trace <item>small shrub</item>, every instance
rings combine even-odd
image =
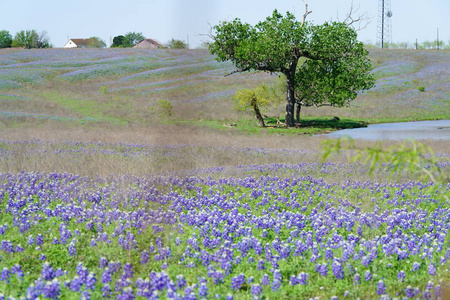
[[[109,94],[109,88],[105,86],[103,86],[100,88],[100,92],[103,94]]]
[[[167,117],[171,117],[172,115],[172,111],[173,107],[170,101],[168,100],[158,100],[158,111],[160,115]]]
[[[425,92],[425,87],[424,86],[420,86],[419,88],[418,86],[418,90],[421,92]]]

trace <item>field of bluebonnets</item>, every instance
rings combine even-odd
[[[239,129],[215,125],[240,121],[252,116],[233,112],[231,99],[236,89],[271,81],[272,75],[244,74],[222,77],[233,70],[232,65],[215,62],[213,57],[200,50],[139,50],[50,49],[46,50],[1,50],[0,58],[0,299],[7,299],[336,299],[445,299],[450,279],[450,184],[442,178],[427,179],[400,171],[391,176],[390,165],[380,165],[371,175],[367,164],[348,161],[345,155],[337,155],[321,164],[319,143],[325,138],[294,134],[243,133]],[[304,110],[306,119],[321,115],[372,121],[449,118],[449,51],[385,51],[373,50],[371,54],[378,80],[377,86],[357,99],[351,108]],[[436,165],[423,165],[425,172],[440,169],[445,175],[450,172],[450,148],[447,141],[424,141],[436,154]],[[356,141],[360,147],[373,146],[369,142]],[[273,115],[282,113],[282,107],[270,110]]]

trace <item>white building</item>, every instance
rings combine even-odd
[[[64,48],[86,48],[89,44],[90,39],[70,39],[64,46]]]

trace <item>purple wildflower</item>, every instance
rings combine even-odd
[[[80,277],[76,275],[74,277],[70,283],[70,288],[71,290],[76,292],[80,291],[81,287],[83,284],[83,282]]]
[[[372,275],[370,271],[371,270],[367,270],[365,274],[365,281],[370,281],[372,279]]]
[[[265,269],[265,261],[263,260],[259,260],[257,266],[257,270],[261,270]]]
[[[322,264],[316,264],[315,269],[315,271],[319,273],[319,274],[323,276],[327,276],[328,272],[328,267],[326,263]]]
[[[112,292],[111,288],[109,284],[110,283],[104,283],[102,289],[102,297],[105,298],[110,296]]]
[[[282,279],[282,275],[279,269],[275,269],[277,270],[274,270],[273,275],[274,280],[279,280],[281,283]]]
[[[102,275],[102,280],[101,278],[102,283],[106,284],[107,283],[111,282],[112,278],[112,270],[108,267],[106,267],[103,272]]]
[[[86,267],[85,268],[81,262],[80,261],[77,265],[76,270],[78,276],[79,276],[83,283],[85,283],[88,275],[88,271]]]
[[[216,270],[214,273],[214,282],[216,285],[219,284],[223,283],[223,280],[225,276],[224,272],[221,270]]]
[[[261,285],[257,284],[252,284],[251,291],[252,294],[254,299],[259,299],[259,297],[262,293],[263,290]]]
[[[416,290],[410,286],[407,286],[405,290],[405,295],[409,298],[413,298],[416,294]]]
[[[269,285],[270,283],[270,279],[268,274],[264,274],[262,278],[261,283],[263,285]]]
[[[377,284],[377,294],[380,295],[385,294],[386,287],[383,280],[379,280]]]
[[[177,275],[176,279],[178,280],[176,282],[178,289],[181,289],[186,286],[186,282],[187,283],[183,275],[179,274],[181,275]]]
[[[298,284],[299,284],[299,280],[298,280],[297,276],[293,275],[292,274],[289,281],[290,285],[294,286]]]
[[[77,250],[76,249],[74,240],[72,240],[69,245],[68,248],[69,254],[72,256],[76,255]]]
[[[24,273],[19,264],[14,265],[11,269],[11,272],[17,276],[18,278],[22,278],[24,277]]]
[[[36,243],[39,247],[40,246],[44,243],[44,240],[42,234],[37,234],[36,237]]]
[[[282,280],[274,279],[272,285],[272,289],[273,291],[277,291],[281,286],[282,282],[280,281]]]
[[[60,281],[59,283],[58,279],[54,278],[52,281],[48,281],[44,287],[42,293],[43,294],[45,298],[56,299],[58,299],[60,294],[61,294]]]
[[[11,241],[7,240],[2,240],[0,248],[0,250],[2,250],[8,253],[13,253],[14,251],[14,247]]]
[[[229,294],[227,294],[225,299],[228,300],[234,300],[234,299],[233,295]]]
[[[436,275],[436,269],[433,263],[430,263],[428,267],[428,274],[434,276]]]
[[[134,300],[135,298],[133,290],[131,287],[125,287],[122,291],[122,293],[118,295],[119,296],[115,299],[122,300]]]
[[[7,267],[4,267],[0,275],[0,280],[3,281],[9,282],[9,281],[11,274],[11,273]]]
[[[298,276],[299,283],[303,285],[307,285],[307,279],[309,278],[309,274],[307,273],[301,272]]]
[[[399,281],[403,282],[406,276],[405,272],[402,270],[401,269],[398,273],[397,277]]]
[[[145,250],[141,252],[141,256],[140,263],[141,265],[146,264],[148,263],[149,259],[149,252],[146,250]]]
[[[333,261],[332,265],[332,269],[333,273],[337,280],[338,279],[343,279],[344,277],[344,271],[341,264],[337,261]]]
[[[95,273],[92,272],[91,271],[87,277],[86,282],[86,287],[87,289],[91,289],[91,290],[95,289],[96,280]]]
[[[48,262],[46,262],[43,264],[43,268],[41,272],[41,275],[44,280],[48,280],[48,281],[53,279],[56,277],[56,273],[54,269],[52,268]]]
[[[201,283],[198,289],[199,291],[199,296],[202,297],[207,298],[208,292],[208,288],[206,283]]]
[[[107,258],[103,257],[100,258],[100,262],[99,265],[101,269],[102,267],[102,269],[107,267],[108,266],[108,262]]]

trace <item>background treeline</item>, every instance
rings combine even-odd
[[[34,48],[51,48],[54,46],[49,43],[50,39],[46,31],[39,32],[35,30],[23,30],[17,33],[13,36],[8,30],[0,30],[0,48],[6,48],[17,47],[29,49]],[[142,40],[146,38],[141,32],[128,32],[127,34],[115,36],[112,41],[111,48],[130,48]],[[188,44],[184,41],[172,38],[166,45],[167,48],[178,49],[184,49],[188,48]],[[98,37],[89,37],[89,42],[88,47],[97,48],[104,48],[108,46],[105,41]]]
[[[13,36],[8,30],[0,30],[0,48],[21,47],[28,49],[35,48],[52,48],[53,46],[50,41],[47,31],[38,32],[37,30],[22,30],[18,32]],[[406,42],[390,43],[384,46],[387,48],[394,49],[450,49],[450,39],[448,42],[435,40],[433,41],[427,41],[410,43]],[[112,41],[111,48],[130,48],[142,40],[146,38],[141,32],[128,32],[127,34],[115,36]],[[185,49],[190,47],[184,40],[172,39],[165,44],[166,48],[177,49]],[[89,46],[95,48],[104,48],[108,46],[100,37],[90,37],[89,39],[93,41]],[[380,48],[379,42],[374,44],[369,41],[364,42],[366,48]],[[208,46],[203,44],[199,48],[205,48]]]
[[[439,40],[439,41],[435,40],[433,41],[427,41],[410,43],[406,42],[390,43],[383,45],[387,48],[392,49],[414,49],[425,50],[430,49],[428,50],[443,49],[450,49],[450,39],[447,44],[443,41]],[[370,42],[366,42],[364,43],[367,49],[368,48],[381,48],[381,45],[378,43],[374,44]]]
[[[36,48],[50,48],[53,46],[49,42],[49,37],[46,31],[39,32],[35,30],[22,30],[15,34],[14,39],[8,30],[0,30],[0,48],[18,47],[22,47],[27,49]]]

